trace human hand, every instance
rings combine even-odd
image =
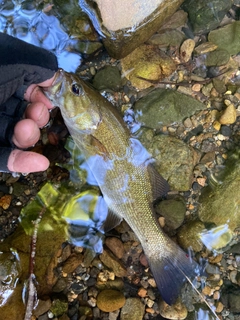
[[[13,134],[12,141],[16,147],[21,148],[12,150],[9,156],[7,164],[8,169],[13,172],[30,173],[30,172],[43,171],[47,169],[49,165],[49,160],[44,156],[35,152],[19,150],[21,149],[30,147],[38,141],[40,137],[40,131],[39,129],[47,124],[49,120],[49,110],[53,107],[51,103],[43,93],[41,90],[41,86],[43,88],[51,86],[54,76],[52,78],[41,83],[37,85],[30,85],[26,91],[24,98],[27,101],[32,102],[27,105],[24,116],[25,119],[21,120],[15,125]]]
[[[42,155],[29,151],[22,150],[34,145],[40,138],[40,128],[47,124],[49,120],[49,110],[53,107],[51,103],[40,89],[51,86],[57,67],[57,61],[55,56],[43,49],[28,44],[15,38],[0,33],[0,113],[0,171],[27,173],[46,170],[49,165],[48,159]]]

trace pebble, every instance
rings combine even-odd
[[[180,48],[180,57],[182,62],[185,63],[189,61],[192,55],[195,45],[195,41],[191,39],[186,39],[182,44]]]
[[[222,125],[220,131],[220,133],[224,136],[229,137],[231,135],[232,131],[230,127],[225,125]]]
[[[101,311],[108,312],[112,312],[117,310],[123,307],[126,301],[126,300],[122,292],[116,290],[108,289],[107,289],[100,292],[97,297],[97,306]]]
[[[0,200],[0,207],[1,207],[5,210],[7,210],[9,207],[11,203],[12,197],[11,195],[5,195],[1,197]]]
[[[236,109],[234,105],[232,104],[231,104],[227,106],[219,120],[220,123],[226,125],[235,123],[237,115]]]
[[[121,311],[120,316],[120,320],[143,320],[145,308],[143,303],[142,303],[140,299],[136,298],[128,298],[126,301],[126,302]]]
[[[195,48],[195,52],[200,55],[203,54],[207,53],[208,52],[215,51],[213,50],[217,49],[217,45],[214,44],[214,43],[208,42],[206,42],[201,44]]]
[[[83,261],[83,255],[81,254],[75,254],[73,253],[65,262],[62,268],[62,271],[65,273],[70,273],[74,271]]]
[[[127,275],[127,271],[126,270],[120,261],[117,260],[111,253],[110,251],[104,250],[102,254],[99,257],[102,262],[103,263],[114,272],[117,277],[123,277]]]
[[[140,296],[142,298],[146,297],[147,293],[147,290],[145,288],[141,287],[142,288],[139,288],[138,292],[138,296]]]
[[[186,307],[181,302],[177,302],[171,306],[166,303],[167,302],[161,301],[160,300],[159,306],[159,310],[160,314],[163,318],[177,320],[185,319],[187,316],[188,312]]]
[[[106,245],[117,258],[121,259],[123,256],[125,251],[124,248],[123,244],[118,238],[114,237],[108,237],[107,239],[106,237],[105,243]]]

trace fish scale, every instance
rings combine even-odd
[[[65,123],[76,145],[85,157],[89,169],[96,180],[106,202],[110,210],[108,219],[108,224],[113,226],[116,221],[116,217],[125,219],[140,241],[148,261],[159,290],[163,298],[168,304],[172,304],[177,298],[183,284],[186,279],[191,283],[190,279],[199,274],[198,264],[187,256],[188,255],[162,231],[153,210],[153,202],[156,198],[164,195],[169,191],[169,187],[165,179],[153,168],[151,156],[138,140],[132,136],[121,116],[111,103],[75,75],[66,72],[60,69],[57,73],[53,83],[46,94],[61,111]]]

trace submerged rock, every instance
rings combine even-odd
[[[188,12],[189,17],[189,21],[193,29],[194,33],[206,33],[211,30],[215,29],[220,23],[224,16],[228,11],[231,8],[232,2],[231,0],[215,0],[211,1],[207,0],[185,0],[183,6],[184,10]]]
[[[223,225],[227,224],[230,230],[234,231],[234,229],[240,226],[240,212],[239,201],[240,179],[240,160],[239,155],[240,153],[238,148],[234,154],[229,157],[229,160],[226,164],[226,168],[222,179],[217,184],[217,186],[211,187],[206,187],[203,192],[199,199],[200,206],[199,207],[199,218],[204,222],[213,223],[217,226]]]
[[[120,318],[120,320],[142,320],[144,315],[145,309],[144,305],[139,298],[128,298],[126,301],[126,302],[121,311]]]
[[[161,301],[160,300],[159,306],[159,310],[160,314],[163,318],[170,319],[174,319],[178,320],[185,319],[187,316],[188,312],[186,306],[185,306],[180,302],[178,301],[172,305],[171,306],[166,303],[167,302]]]
[[[118,68],[113,66],[107,66],[102,69],[98,71],[93,80],[93,86],[98,90],[110,89],[115,90],[117,91],[121,85],[121,76]]]
[[[193,114],[198,110],[201,110],[207,108],[204,104],[191,97],[173,90],[169,90],[157,88],[141,99],[136,102],[134,109],[137,121],[141,122],[145,126],[155,129],[159,128],[164,125],[169,125],[174,122],[180,122]]]
[[[122,292],[116,290],[110,289],[105,289],[98,294],[97,299],[97,305],[99,309],[105,312],[112,312],[121,308],[124,306],[126,300]]]
[[[200,239],[200,235],[203,230],[205,230],[205,225],[200,221],[190,221],[182,226],[179,230],[177,234],[178,243],[179,243],[182,248],[187,249],[191,247],[195,252],[198,252],[202,250],[203,245]]]
[[[186,206],[183,198],[177,197],[179,198],[161,201],[156,207],[156,212],[160,214],[165,218],[165,222],[167,226],[173,229],[178,229],[176,228],[180,227],[184,220],[186,211]]]
[[[158,30],[165,20],[173,14],[179,7],[184,0],[175,0],[171,1],[165,0],[155,0],[151,1],[141,0],[128,0],[118,1],[109,0],[105,1],[101,0],[96,0],[94,3],[98,5],[98,10],[94,10],[91,1],[87,0],[83,1],[80,1],[81,8],[88,14],[95,28],[103,38],[104,44],[110,55],[118,59],[127,55],[149,38]]]
[[[217,45],[219,50],[220,49],[227,50],[231,56],[239,53],[240,49],[240,21],[235,21],[223,27],[215,30],[211,31],[208,36],[208,41],[209,41]]]
[[[168,182],[172,190],[185,191],[190,190],[192,183],[192,175],[193,169],[197,162],[199,158],[199,154],[191,147],[181,140],[177,138],[169,136],[163,135],[154,135],[154,131],[150,130],[142,130],[140,136],[139,134],[139,139],[151,154],[156,161],[154,164],[157,170]]]
[[[130,54],[126,57],[121,60],[122,70],[123,75],[129,80],[131,81],[132,85],[140,90],[152,86],[152,84],[149,80],[155,80],[153,81],[161,80],[167,77],[173,73],[176,69],[176,65],[174,61],[168,56],[160,50],[157,46],[151,45],[141,45]]]

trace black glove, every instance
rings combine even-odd
[[[15,124],[22,118],[27,105],[29,102],[24,101],[24,94],[29,85],[33,84],[37,84],[53,77],[58,68],[57,60],[55,55],[46,50],[29,44],[6,34],[0,33],[0,171],[10,172],[7,166],[8,159],[11,152],[15,146],[12,142],[12,138]]]

